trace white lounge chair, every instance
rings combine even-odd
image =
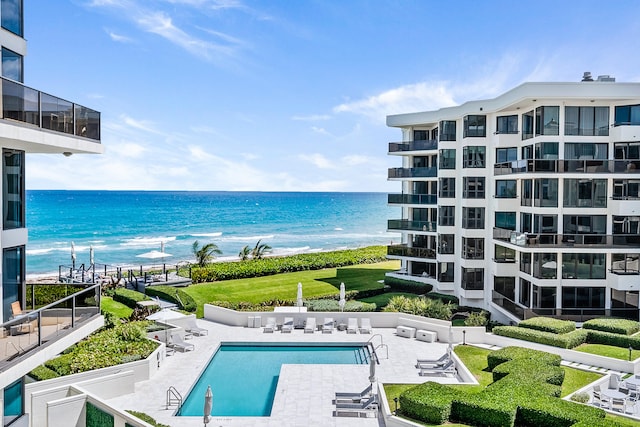
[[[335,392],[335,403],[338,404],[339,402],[346,403],[358,403],[369,398],[372,394],[372,384],[369,384],[365,389],[360,392],[354,392],[356,393],[348,392]]]
[[[267,332],[272,333],[277,329],[276,318],[274,317],[268,317],[267,320],[263,330],[263,332]]]
[[[334,319],[329,317],[325,318],[322,326],[322,332],[325,333],[332,333],[334,328]]]
[[[347,329],[346,328],[347,333],[357,333],[358,327],[358,323],[356,318],[348,318]]]
[[[316,322],[316,318],[314,317],[308,317],[305,323],[304,332],[307,333],[314,333],[317,327]]]
[[[416,368],[427,367],[431,366],[432,367],[440,367],[445,365],[450,359],[449,355],[450,354],[446,353],[437,359],[417,359],[416,366]]]
[[[176,350],[181,350],[179,351],[185,352],[191,350],[191,351],[195,350],[194,344],[188,343],[183,340],[182,336],[176,333],[172,333],[170,337],[170,347]]]
[[[208,335],[208,331],[207,329],[198,327],[194,318],[190,318],[192,319],[187,320],[187,327],[184,329],[188,332],[194,335],[199,336]]]
[[[437,368],[429,367],[420,367],[419,375],[424,376],[443,375],[456,374],[455,364],[453,360],[449,360],[446,364],[441,367],[435,367]]]
[[[360,329],[359,327],[360,333],[371,333],[371,326],[370,319],[368,318],[364,318],[360,319]]]
[[[367,416],[370,414],[377,416],[378,408],[377,399],[375,395],[372,395],[366,400],[359,403],[336,403],[336,408],[335,415],[339,416],[342,414],[356,415],[357,416],[363,415]]]
[[[285,317],[284,322],[282,326],[281,332],[284,333],[290,333],[292,332],[294,328],[294,324],[293,317]]]

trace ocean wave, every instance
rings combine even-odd
[[[222,232],[214,232],[210,233],[196,233],[190,234],[190,236],[197,237],[218,237],[222,235]]]
[[[26,250],[27,255],[35,256],[42,255],[50,254],[56,252],[70,253],[71,249],[70,244],[69,245],[52,247],[44,248],[34,248]],[[101,249],[109,249],[108,245],[80,245],[74,244],[74,249],[77,254],[87,252],[87,254],[92,246],[95,251],[99,251]]]
[[[227,236],[220,240],[227,241],[255,241],[268,239],[272,239],[276,236],[272,234],[270,235],[246,236]]]
[[[311,251],[311,247],[309,246],[305,246],[303,247],[274,248],[270,254],[275,255],[288,255],[302,253]]]
[[[176,236],[160,236],[156,237],[137,237],[130,239],[125,239],[123,243],[120,244],[123,246],[133,246],[140,247],[157,246],[164,242],[171,242],[176,240]]]
[[[45,248],[41,249],[27,249],[26,252],[27,255],[41,255],[48,254],[56,250],[55,248]]]
[[[337,227],[333,229],[335,230],[333,231],[343,231],[343,228],[339,227]]]

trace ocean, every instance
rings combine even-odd
[[[399,208],[387,206],[387,195],[383,193],[226,192],[183,192],[27,190],[27,212],[26,219],[29,236],[26,254],[27,277],[57,274],[59,265],[71,265],[71,243],[75,244],[76,264],[90,264],[89,248],[93,246],[95,263],[113,266],[129,266],[171,264],[193,260],[192,245],[196,240],[201,244],[214,243],[224,252],[217,259],[236,259],[241,249],[246,245],[252,248],[260,240],[272,247],[272,255],[282,255],[381,245],[399,241],[399,234],[386,232],[387,220],[401,215]],[[160,251],[164,243],[165,258],[147,259],[139,256],[154,251]]]

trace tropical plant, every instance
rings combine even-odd
[[[255,259],[262,259],[265,254],[272,251],[271,250],[272,248],[268,245],[264,243],[261,243],[261,238],[256,244],[252,251],[251,252],[251,256]]]
[[[203,267],[210,262],[215,258],[215,254],[222,254],[222,251],[218,248],[216,244],[212,243],[204,244],[201,248],[198,241],[199,240],[195,240],[192,246],[192,251],[196,259],[196,263],[201,267]]]
[[[249,257],[251,254],[251,249],[248,247],[250,246],[245,245],[241,250],[238,255],[241,261],[245,261],[249,259]]]

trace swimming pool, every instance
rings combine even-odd
[[[261,345],[257,343],[245,344],[233,344],[223,343],[214,355],[186,398],[177,416],[203,416],[204,397],[208,385],[211,385],[214,395],[213,416],[269,416],[270,414],[282,364],[363,364],[368,362],[368,348],[364,345],[353,345],[273,344]]]

